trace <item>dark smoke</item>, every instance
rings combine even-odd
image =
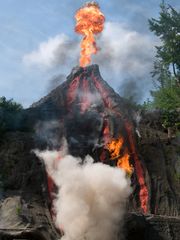
[[[57,87],[64,81],[66,80],[66,76],[64,74],[60,74],[56,76],[55,76],[51,79],[49,81],[47,89],[48,93]]]
[[[146,76],[148,77],[133,77],[125,78],[122,83],[118,89],[118,93],[123,97],[130,100],[135,103],[141,103],[144,99],[144,95],[148,95],[148,90],[151,86],[151,81],[150,77]]]

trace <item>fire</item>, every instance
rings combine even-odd
[[[121,137],[117,139],[114,139],[109,143],[106,145],[106,147],[109,151],[111,160],[116,160],[117,158],[117,167],[124,169],[127,173],[127,174],[131,175],[133,171],[133,167],[130,165],[129,161],[129,157],[130,157],[128,153],[127,148],[125,150],[123,155],[121,154],[121,150],[124,142],[122,137]]]
[[[100,8],[98,4],[94,2],[89,2],[91,3],[86,3],[83,7],[78,10],[75,15],[76,22],[75,31],[80,34],[84,36],[81,42],[81,50],[80,65],[81,67],[85,67],[87,65],[91,62],[91,55],[97,53],[98,49],[96,45],[95,36],[93,36],[103,31],[105,18],[103,14],[100,10]]]

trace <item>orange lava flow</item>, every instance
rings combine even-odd
[[[128,141],[130,145],[131,155],[133,156],[135,165],[134,167],[137,175],[137,179],[140,187],[139,196],[141,208],[145,214],[146,213],[148,212],[148,201],[149,197],[148,188],[146,184],[145,177],[144,169],[142,164],[141,163],[137,153],[135,145],[135,141],[132,134],[132,125],[127,121],[129,120],[125,119],[125,128],[127,132],[128,136]],[[96,78],[93,74],[92,77],[96,87],[101,95],[104,102],[106,108],[111,109],[115,114],[121,118],[122,118],[122,116],[120,112],[116,112],[114,108],[113,109],[113,104],[111,100],[111,98],[108,98],[109,94],[103,86]],[[118,166],[119,164],[121,162],[118,162]]]
[[[121,137],[117,139],[112,139],[112,141],[106,145],[106,147],[109,151],[111,160],[119,159],[117,161],[117,167],[124,169],[127,173],[127,174],[131,175],[133,171],[133,167],[130,165],[129,160],[129,155],[127,149],[125,149],[125,152],[122,156],[121,151],[122,147],[124,142],[122,137]]]
[[[135,146],[133,138],[131,132],[132,134],[132,126],[126,122],[125,126],[128,134],[129,141],[131,148],[133,156],[134,154],[135,164],[135,170],[137,173],[139,183],[140,187],[139,198],[140,198],[141,208],[142,208],[144,213],[147,213],[148,209],[148,200],[149,196],[147,187],[145,181],[145,180],[144,176],[143,171],[144,173],[143,168],[140,161],[139,160],[137,152]]]
[[[81,50],[80,65],[81,67],[85,67],[87,65],[91,62],[91,55],[97,53],[98,49],[96,45],[95,36],[93,36],[103,31],[105,18],[103,14],[100,10],[100,8],[98,4],[94,2],[90,3],[87,3],[81,8],[76,12],[75,16],[76,22],[75,31],[80,34],[84,36],[81,42]]]

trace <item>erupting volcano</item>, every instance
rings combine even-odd
[[[91,62],[91,54],[96,53],[97,49],[94,35],[102,32],[104,25],[105,17],[101,12],[98,4],[94,2],[86,3],[86,4],[75,13],[76,23],[75,31],[83,35],[83,39],[81,43],[81,50],[80,67],[74,68],[69,76],[63,86],[63,95],[61,99],[65,105],[60,107],[64,112],[60,118],[63,130],[61,134],[67,141],[69,153],[74,156],[83,159],[89,154],[96,162],[101,162],[124,170],[131,179],[137,183],[138,187],[139,207],[143,213],[147,213],[148,209],[148,190],[145,179],[145,171],[143,165],[138,156],[135,145],[133,125],[122,103],[121,99],[107,84],[101,77],[98,65],[85,66]],[[50,195],[52,199],[54,188],[53,178],[52,175],[48,177],[48,186]],[[62,156],[58,156],[53,165],[55,169]]]
[[[37,153],[38,157],[44,160],[48,176],[48,190],[53,208],[52,215],[55,220],[56,227],[64,233],[65,239],[71,239],[72,234],[78,238],[82,235],[85,238],[89,239],[93,238],[98,240],[102,238],[107,240],[116,238],[115,236],[121,229],[119,224],[126,208],[125,204],[131,192],[131,194],[128,205],[129,210],[147,213],[149,206],[148,188],[145,180],[146,170],[139,158],[136,148],[135,139],[135,132],[133,126],[132,120],[125,107],[123,100],[102,78],[100,74],[98,65],[92,65],[85,67],[75,67],[65,82],[53,91],[45,100],[40,102],[40,106],[52,106],[57,108],[58,115],[59,129],[55,131],[59,138],[59,145],[54,152]],[[65,138],[66,140],[66,152],[64,155],[64,149],[63,144]],[[129,185],[131,178],[133,185],[133,192]],[[92,164],[86,162],[89,157]],[[73,230],[78,228],[78,232]],[[112,197],[108,196],[112,193]]]
[[[98,65],[91,65],[87,67],[77,67],[73,69],[71,74],[67,77],[67,81],[52,92],[52,96],[48,96],[48,101],[53,103],[55,99],[59,99],[57,110],[61,108],[61,113],[58,118],[61,123],[60,135],[65,137],[67,140],[69,153],[74,156],[83,158],[87,155],[91,155],[96,163],[99,161],[108,165],[124,169],[129,176],[136,185],[136,188],[134,193],[137,199],[137,192],[139,192],[138,196],[139,199],[134,209],[140,208],[145,214],[148,210],[148,190],[145,178],[146,173],[143,164],[139,158],[136,148],[135,139],[135,132],[133,126],[132,120],[127,111],[122,98],[103,80],[100,74]],[[49,178],[49,192],[51,192],[52,184]],[[54,99],[53,95],[57,95]]]
[[[156,118],[153,125],[147,114],[145,120],[140,121],[138,130],[133,114],[138,114],[128,104],[126,100],[120,97],[102,78],[97,64],[91,64],[91,55],[97,53],[98,49],[96,45],[95,36],[103,31],[105,18],[98,4],[94,2],[88,2],[75,13],[76,22],[75,31],[83,36],[81,43],[80,66],[74,67],[66,80],[45,97],[28,108],[17,112],[13,110],[12,125],[7,124],[7,132],[2,128],[3,137],[1,138],[0,163],[0,239],[4,240],[17,239],[24,239],[55,240],[60,239],[65,240],[80,239],[93,240],[114,240],[123,238],[128,240],[135,239],[179,239],[180,222],[178,217],[179,213],[179,180],[174,171],[179,165],[179,139],[171,144],[162,129],[162,122],[159,129]],[[8,119],[11,114],[0,108],[0,114],[3,120],[6,113]],[[142,138],[137,141],[137,131]],[[124,226],[125,233],[121,230]],[[43,160],[43,165],[39,160]]]

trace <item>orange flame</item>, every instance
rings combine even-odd
[[[84,36],[81,42],[81,49],[80,66],[83,67],[87,65],[91,62],[91,54],[96,54],[98,50],[95,39],[94,34],[97,34],[103,31],[105,18],[101,11],[100,12],[100,8],[98,4],[94,2],[89,2],[91,3],[86,3],[83,7],[78,10],[75,15],[75,18],[77,22],[75,27],[75,31],[80,34]]]
[[[122,137],[121,137],[117,139],[113,139],[110,143],[108,143],[106,147],[108,150],[109,151],[111,160],[113,160],[117,159],[117,167],[124,169],[127,173],[127,174],[131,175],[133,171],[133,167],[130,165],[129,160],[129,155],[126,147],[124,155],[121,154],[121,150],[124,142]]]

